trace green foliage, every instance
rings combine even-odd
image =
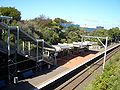
[[[0,15],[13,17],[13,20],[19,21],[21,20],[21,15],[20,11],[19,11],[13,7],[0,7]],[[14,21],[14,22],[15,22],[16,21]]]
[[[59,39],[59,37],[57,33],[52,30],[50,30],[46,28],[47,29],[42,30],[43,38],[44,38],[46,42],[47,40],[49,44],[57,44]]]
[[[55,18],[56,19],[52,20],[51,24],[49,25],[51,25],[50,28],[56,32],[59,33],[61,32],[61,30],[65,27],[61,26],[61,23],[69,23],[65,20],[60,18]]]
[[[116,28],[113,28],[109,30],[108,31],[109,38],[110,36],[113,41],[116,41],[120,40],[119,36],[120,38],[120,31],[118,27],[114,27]]]
[[[45,15],[40,15],[40,16],[30,21],[31,22],[32,22],[37,25],[38,25],[43,28],[46,27],[51,27],[52,20],[47,17],[43,16]]]
[[[87,90],[120,90],[120,68],[119,70],[120,64],[120,59],[119,54],[120,56],[120,50],[117,54],[112,57],[110,62],[109,63],[106,67],[103,74],[102,75],[97,77],[96,80],[91,83],[86,89]]]
[[[96,29],[98,30],[93,30],[95,31],[91,32],[91,35],[96,36],[109,36],[107,34],[107,30],[103,29]]]
[[[75,26],[71,26],[67,28],[64,27],[59,24],[62,23],[71,23],[66,21],[66,20],[58,18],[56,18],[53,20],[52,20],[48,18],[43,15],[40,15],[40,16],[34,19],[30,20],[23,21],[19,22],[18,23],[19,26],[23,26],[21,27],[28,33],[34,36],[36,37],[34,38],[41,38],[46,39],[44,40],[51,44],[57,44],[63,42],[61,43],[69,42],[67,43],[72,43],[74,41],[80,41],[81,39],[80,35],[82,34],[86,34],[86,31],[81,28]]]
[[[85,36],[86,32],[85,30],[81,30],[81,28],[74,26],[70,26],[64,30],[64,35],[67,43],[69,43],[81,41],[81,36],[80,35],[84,34]]]
[[[55,18],[54,21],[59,24],[62,23],[67,23],[67,21],[63,19],[59,18]]]
[[[105,29],[100,28],[100,29],[95,30],[89,33],[90,36],[95,36],[104,37],[108,36],[108,31]],[[100,45],[102,44],[95,38],[89,38],[88,40],[95,42],[98,42],[99,46]],[[103,42],[104,42],[104,39],[99,39]]]

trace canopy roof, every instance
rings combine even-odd
[[[58,43],[58,45],[52,45],[56,50],[58,52],[65,50],[70,49],[74,47],[80,48],[84,48],[84,47],[97,43],[95,42],[85,41],[83,42],[74,42],[70,44],[65,43],[61,44],[63,43]]]

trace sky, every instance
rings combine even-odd
[[[57,17],[64,19],[68,21],[72,21],[74,24],[78,24],[81,26],[95,27],[96,26],[103,26],[107,29],[114,27],[119,27],[120,29],[120,0],[0,0],[0,6],[7,7],[14,7],[20,11],[21,12],[21,16],[23,20],[30,19],[32,19],[41,15],[45,15],[47,17],[52,18],[50,19],[59,18]]]

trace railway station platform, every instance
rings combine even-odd
[[[95,51],[80,52],[83,54],[79,55],[74,56],[73,54],[73,56],[75,58],[70,59],[68,59],[72,57],[72,56],[71,56],[64,58],[63,59],[63,60],[58,61],[59,65],[59,67],[56,67],[58,68],[52,70],[48,73],[46,73],[42,75],[32,78],[30,78],[23,81],[26,81],[30,83],[30,84],[38,88],[39,89],[54,81],[59,78],[63,76],[69,72],[73,70],[78,67],[79,67],[84,64],[88,61],[95,57],[101,53],[104,52],[104,49],[101,49],[99,52]],[[113,47],[113,46],[115,47],[119,45],[120,44],[113,44],[107,47],[109,48],[106,49],[109,49]]]
[[[60,78],[74,70],[79,67],[84,65],[86,63],[90,61],[96,57],[97,57],[103,53],[104,53],[104,48],[102,48],[99,52],[95,51],[89,51],[85,53],[86,52],[81,52],[82,54],[75,55],[64,58],[62,58],[64,59],[57,62],[59,62],[59,66],[57,68],[50,70],[48,70],[50,71],[41,75],[36,76],[38,77],[29,78],[25,80],[20,81],[19,83],[14,85],[10,85],[7,87],[0,89],[3,90],[24,90],[22,89],[27,90],[40,90],[44,87],[55,81]],[[120,44],[113,44],[109,46],[108,46],[107,50],[111,50],[111,49],[116,47],[120,45]]]

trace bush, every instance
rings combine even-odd
[[[114,55],[111,59],[108,65],[106,65],[104,72],[102,75],[97,77],[95,81],[94,81],[90,84],[87,86],[88,87],[84,89],[87,90],[120,90],[120,68],[119,70],[120,64],[120,59],[119,54],[120,56],[120,51]]]

